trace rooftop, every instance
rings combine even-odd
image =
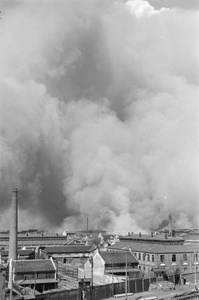
[[[14,260],[13,263],[13,268],[14,268],[16,273],[21,273],[36,272],[55,272],[55,268],[53,262],[49,259],[44,259],[46,260],[41,259],[39,260]]]
[[[57,246],[48,247],[46,247],[42,250],[46,253],[49,254],[53,254],[70,253],[89,253],[95,250],[97,248],[92,245],[88,245],[77,244],[73,245]]]
[[[194,253],[194,251],[199,249],[199,244],[197,245],[172,245],[166,245],[149,243],[139,242],[134,243],[132,242],[122,241],[108,247],[108,249],[113,250],[128,250],[130,247],[133,252],[144,252],[158,254],[178,253]]]
[[[143,241],[167,243],[183,243],[184,241],[185,240],[181,237],[175,236],[175,237],[167,235],[168,234],[128,234],[130,235],[123,236],[119,236],[120,241],[127,240]]]
[[[127,262],[130,263],[138,264],[138,260],[136,259],[134,255],[129,252],[125,251],[121,252],[123,251],[101,251],[100,254],[103,259],[104,259],[106,265],[107,264],[117,264],[119,263],[126,264],[126,255],[127,257]]]

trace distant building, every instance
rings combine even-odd
[[[166,233],[164,234],[156,234],[153,232],[152,232],[149,234],[142,234],[141,232],[138,234],[134,234],[129,232],[129,234],[125,236],[119,236],[119,240],[122,241],[137,242],[142,243],[140,242],[147,243],[152,243],[168,245],[169,244],[174,244],[178,245],[178,244],[182,245],[184,243],[184,239],[182,237],[176,236],[171,236]]]
[[[58,262],[58,261],[63,263],[69,263],[75,258],[79,258],[84,257],[84,258],[92,256],[94,252],[96,249],[96,247],[92,245],[82,245],[76,244],[74,245],[54,246],[50,247],[46,247],[40,250],[40,255],[44,258],[53,258],[54,261]]]
[[[17,254],[17,259],[23,259],[21,260],[30,259],[35,259],[35,251],[30,249],[18,249]],[[1,258],[2,263],[7,264],[8,262],[8,250],[0,250]]]
[[[20,233],[19,231],[17,237],[18,247],[23,248],[35,248],[39,246],[41,246],[45,247],[49,245],[61,245],[65,242],[67,241],[67,236],[64,236],[56,233],[52,233],[34,232],[28,231],[25,233]],[[8,250],[9,240],[9,233],[7,232],[2,233],[1,231],[0,236],[0,249],[4,250]]]

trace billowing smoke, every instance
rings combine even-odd
[[[198,30],[199,11],[179,7],[155,8],[145,0],[113,1],[114,0],[78,1],[27,1],[8,1],[2,8],[2,20],[0,20],[0,92],[0,183],[1,227],[8,228],[9,212],[12,188],[17,187],[19,191],[20,227],[63,228],[85,228],[88,217],[90,226],[120,233],[124,232],[157,228],[172,212],[174,225],[182,227],[198,226],[199,167],[198,112],[199,81]]]

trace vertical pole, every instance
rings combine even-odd
[[[13,284],[13,270],[12,263],[12,259],[10,259],[9,268],[9,281],[10,295],[10,300],[12,300],[12,296]]]
[[[114,298],[114,290],[113,277],[113,260],[112,262],[112,295]]]
[[[88,216],[87,218],[87,237],[88,235]]]
[[[91,266],[92,270],[91,268],[92,274],[92,291],[93,289],[93,257],[91,257]]]
[[[197,290],[197,286],[196,275],[196,250],[194,250],[194,255],[195,267],[194,272],[195,270],[194,275],[195,290],[196,288]]]
[[[18,191],[17,189],[13,189],[12,191],[12,195],[11,212],[10,224],[9,243],[9,262],[10,260],[10,259],[17,260],[17,240],[18,222]]]
[[[151,267],[149,265],[149,287],[151,283]]]
[[[127,253],[126,255],[126,274],[125,287],[125,300],[127,300]]]

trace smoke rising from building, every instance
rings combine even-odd
[[[19,190],[19,227],[54,227],[68,229],[74,226],[85,227],[88,216],[90,226],[103,228],[120,232],[155,229],[172,212],[174,226],[197,226],[199,185],[198,127],[199,97],[198,50],[198,11],[177,8],[155,9],[147,1],[141,0],[123,2],[117,1],[45,1],[9,1],[3,8],[3,18],[0,23],[1,42],[0,47],[1,62],[0,73],[0,168],[0,201],[2,215],[0,217],[1,226],[8,227],[10,200],[10,190],[16,186]]]

